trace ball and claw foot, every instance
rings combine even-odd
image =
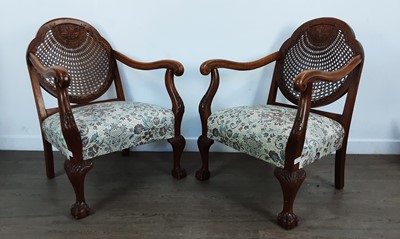
[[[294,213],[286,212],[282,212],[278,214],[278,218],[277,219],[278,225],[287,230],[291,230],[292,229],[298,225],[298,221],[297,217]]]
[[[196,172],[195,177],[200,181],[205,181],[209,179],[210,178],[210,174],[209,170],[207,170],[202,168],[200,169]]]
[[[71,208],[71,215],[76,219],[81,219],[90,215],[90,207],[84,202],[76,202]]]
[[[187,175],[186,170],[181,168],[175,168],[177,169],[173,169],[171,172],[172,176],[177,179],[181,179],[186,177]]]

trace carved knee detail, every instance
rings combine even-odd
[[[64,164],[64,168],[68,176],[69,177],[76,178],[85,177],[85,176],[93,166],[93,161],[91,160],[86,160],[78,162],[74,162],[73,160],[66,160]]]

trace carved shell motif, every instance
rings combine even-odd
[[[76,48],[83,44],[87,38],[87,34],[84,27],[78,25],[70,24],[64,24],[54,27],[52,30],[55,38],[59,43],[68,48]]]
[[[337,27],[329,25],[319,25],[315,26],[311,27],[313,28],[308,29],[307,38],[308,36],[308,41],[314,45],[315,48],[317,46],[323,48],[328,47],[333,44],[339,33],[339,29]]]

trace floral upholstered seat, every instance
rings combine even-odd
[[[255,157],[263,160],[282,168],[284,167],[285,157],[285,147],[296,116],[297,109],[278,106],[268,105],[263,106],[244,106],[221,110],[212,113],[208,119],[208,132],[207,137]],[[344,128],[339,123],[331,119],[317,114],[311,113],[309,118],[305,141],[302,154],[297,160],[300,168],[305,166],[326,155],[333,153],[341,147],[344,134]]]
[[[174,113],[169,109],[163,108],[159,106],[145,103],[120,101],[118,102],[110,102],[84,106],[72,110],[82,139],[83,149],[83,157],[85,160],[102,155],[132,147],[165,139],[169,139],[174,137]],[[65,156],[71,156],[65,141],[61,130],[59,113],[57,113],[45,119],[42,126],[46,140],[60,150]]]

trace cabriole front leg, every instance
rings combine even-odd
[[[76,219],[80,219],[85,217],[90,214],[90,208],[85,201],[84,192],[84,181],[86,175],[93,166],[92,160],[82,160],[77,162],[73,160],[69,160],[67,159],[64,164],[64,167],[70,181],[74,189],[76,197],[76,202],[72,205],[71,210],[71,215]]]
[[[187,173],[186,173],[185,169],[181,168],[180,161],[181,163],[181,158],[186,142],[183,136],[180,135],[168,140],[168,142],[172,145],[173,149],[173,168],[171,172],[172,175],[177,179],[181,179],[185,177],[186,177]]]
[[[198,139],[198,147],[199,149],[202,162],[202,166],[196,173],[196,178],[200,181],[204,181],[209,179],[210,178],[209,165],[209,150],[214,141],[203,135],[201,135]]]
[[[298,222],[297,216],[293,212],[293,206],[296,195],[306,176],[306,172],[302,169],[291,172],[281,168],[276,167],[274,173],[276,177],[280,183],[283,193],[284,203],[282,212],[278,214],[277,223],[282,227],[289,230],[297,226]]]

